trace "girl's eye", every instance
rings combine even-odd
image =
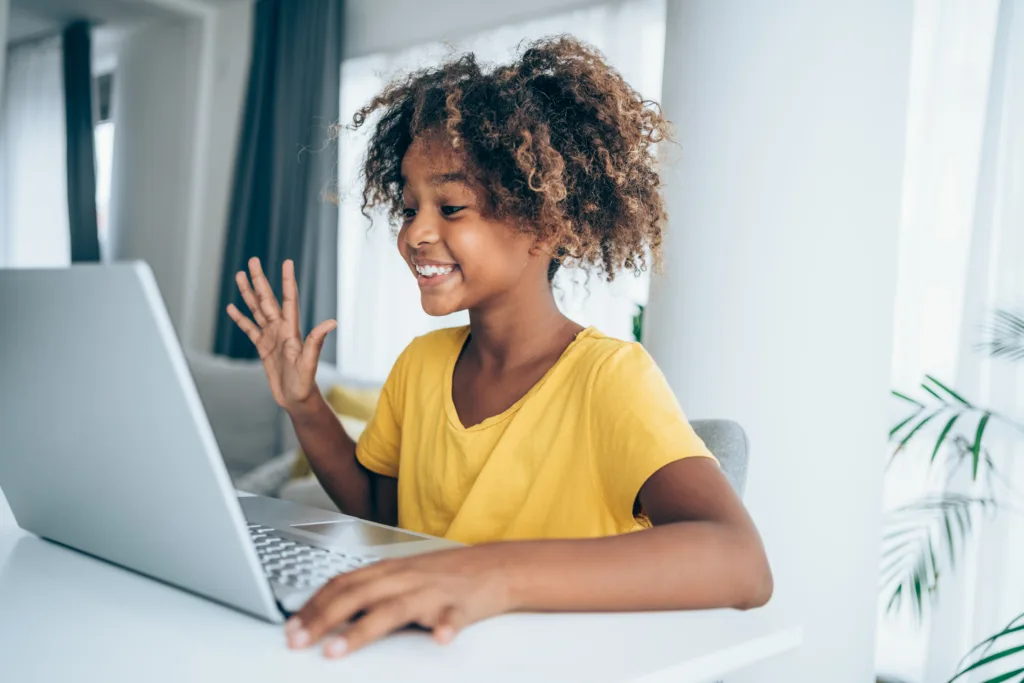
[[[457,213],[465,208],[464,206],[454,206],[446,205],[441,207],[442,214],[446,216],[451,216]]]
[[[406,208],[402,210],[402,214],[404,219],[409,219],[413,218],[416,214],[416,209]]]

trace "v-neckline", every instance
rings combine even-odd
[[[464,326],[457,337],[454,352],[447,361],[444,373],[444,385],[443,389],[446,414],[450,425],[459,432],[474,432],[483,430],[506,420],[515,414],[530,397],[536,394],[554,372],[568,356],[581,339],[595,332],[595,327],[587,327],[580,331],[565,349],[556,361],[526,393],[501,413],[486,418],[482,421],[469,427],[464,426],[454,402],[453,393],[453,380],[455,367],[468,342],[470,334],[470,326]]]

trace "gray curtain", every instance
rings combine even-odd
[[[67,183],[71,254],[71,262],[95,262],[100,260],[97,224],[95,152],[94,145],[94,117],[92,89],[90,27],[85,21],[79,21],[68,26],[63,33],[63,69],[65,94]]]
[[[330,139],[330,126],[339,119],[340,76],[343,9],[342,0],[257,0],[255,4],[253,52],[241,134],[239,141],[222,274],[221,303],[218,312],[215,352],[238,358],[256,357],[252,344],[223,311],[229,302],[246,311],[233,278],[254,255],[260,258],[274,291],[280,294],[281,264],[287,258],[295,259],[300,298],[303,332],[322,319],[336,317],[338,207],[324,198],[335,182],[337,151]],[[322,357],[330,362],[335,356],[334,344],[327,344]]]

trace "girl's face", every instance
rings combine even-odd
[[[416,138],[405,154],[402,164],[404,188],[404,219],[398,238],[399,251],[418,280],[424,312],[436,316],[494,305],[540,276],[546,284],[548,258],[536,245],[536,239],[515,229],[511,224],[486,217],[483,193],[473,183],[459,155],[458,156],[440,135]]]

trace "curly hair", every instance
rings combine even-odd
[[[385,206],[393,225],[398,223],[403,209],[402,159],[415,137],[443,133],[453,149],[464,157],[468,172],[486,193],[487,214],[546,240],[553,248],[549,280],[563,262],[596,271],[610,281],[620,269],[637,273],[648,268],[648,257],[658,264],[666,215],[652,146],[669,137],[669,126],[656,103],[642,98],[594,49],[569,36],[557,36],[522,45],[515,62],[483,68],[472,52],[456,56],[438,67],[415,71],[396,79],[353,116],[352,130],[360,128],[373,115],[380,114],[363,165],[363,213],[371,206]]]

